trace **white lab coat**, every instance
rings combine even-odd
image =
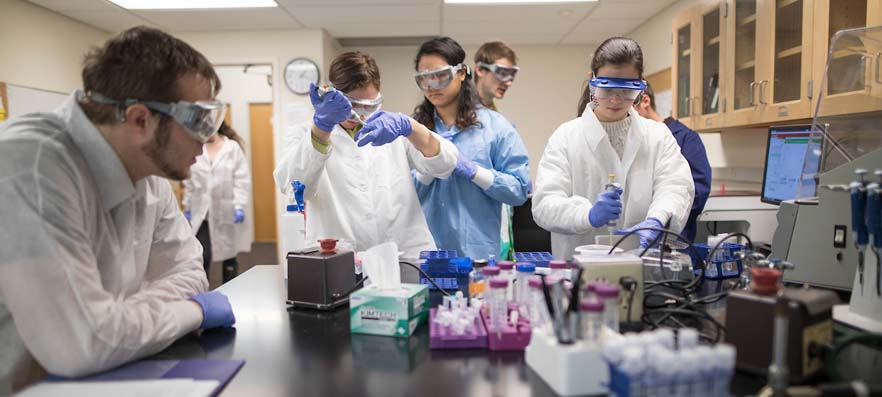
[[[591,109],[587,108],[581,117],[562,124],[549,139],[539,164],[532,204],[533,217],[539,226],[551,232],[553,256],[571,260],[575,247],[586,244],[594,244],[595,235],[608,235],[607,225],[595,229],[589,224],[588,216],[592,203],[608,182],[608,174],[613,173],[623,188],[623,211],[618,222],[618,228],[630,227],[650,217],[655,217],[664,223],[670,220],[670,228],[679,232],[685,226],[694,194],[694,187],[689,166],[681,154],[676,141],[663,123],[646,119],[631,111],[631,124],[621,160],[610,143],[606,133]],[[623,247],[635,247],[640,241],[632,235]]]
[[[441,145],[440,154],[430,158],[425,157],[406,138],[400,137],[387,145],[358,147],[353,139],[338,125],[332,130],[330,151],[325,156],[314,148],[311,139],[311,123],[304,123],[287,130],[282,156],[274,172],[276,184],[285,193],[289,192],[292,180],[299,180],[306,185],[304,197],[306,201],[306,225],[307,241],[328,237],[354,241],[358,250],[364,250],[387,241],[395,241],[405,258],[416,259],[420,251],[436,249],[417,196],[410,170],[413,168],[424,174],[439,178],[448,178],[456,165],[457,149],[452,143],[435,134]]]
[[[6,393],[17,371],[35,366],[34,359],[51,374],[77,376],[103,370],[161,351],[179,337],[199,327],[202,316],[200,308],[187,299],[209,288],[201,260],[202,249],[178,208],[168,180],[150,176],[133,184],[115,151],[86,117],[72,96],[54,113],[31,114],[0,124],[0,271],[0,396]]]
[[[251,195],[251,178],[245,154],[240,146],[234,141],[223,136],[217,136],[225,142],[213,161],[209,160],[207,149],[203,149],[203,154],[197,157],[196,163],[191,167],[191,177],[183,182],[184,186],[183,204],[191,213],[190,222],[194,235],[198,230],[208,214],[213,261],[220,261],[236,257],[238,252],[250,252],[253,240],[245,227],[251,226],[249,221],[238,224],[234,224],[234,209],[246,209]]]

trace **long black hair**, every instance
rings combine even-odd
[[[471,126],[478,124],[476,109],[481,103],[475,86],[470,77],[471,72],[466,69],[466,77],[463,81],[458,96],[458,103],[455,124],[461,131]],[[415,70],[417,70],[420,58],[425,55],[436,55],[445,60],[449,65],[454,66],[464,63],[466,54],[463,48],[456,41],[449,37],[438,37],[430,40],[422,44],[414,60]],[[424,99],[414,110],[413,118],[431,130],[435,129],[434,117],[435,107],[428,99]]]
[[[597,76],[598,69],[606,65],[620,65],[631,64],[636,68],[639,74],[639,78],[643,80],[643,72],[644,72],[642,51],[638,43],[632,39],[625,37],[611,37],[602,42],[595,51],[591,63],[591,68],[593,76]],[[578,105],[578,110],[577,117],[581,116],[587,106],[591,101],[590,85],[586,84]]]

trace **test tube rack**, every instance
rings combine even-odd
[[[536,332],[525,350],[525,361],[556,393],[562,396],[591,395],[604,395],[608,394],[609,371],[605,360],[603,359],[599,344],[583,341],[565,345],[559,343],[554,335],[544,332]]]
[[[430,332],[430,349],[486,349],[488,345],[488,337],[486,329],[481,318],[476,317],[473,326],[466,328],[465,333],[461,335],[454,334],[450,329],[435,322],[436,308],[431,308],[429,316]]]
[[[743,271],[741,259],[736,258],[735,253],[742,250],[745,247],[741,244],[731,243],[723,243],[719,249],[721,252],[722,260],[713,260],[709,257],[709,251],[714,247],[710,247],[706,244],[699,243],[694,245],[698,253],[706,263],[707,267],[705,274],[706,279],[716,280],[740,277]],[[693,256],[693,272],[696,276],[700,274],[701,270],[696,259]]]
[[[462,291],[464,295],[468,297],[469,274],[472,269],[472,262],[470,258],[464,257],[457,257],[457,251],[453,250],[445,251],[421,251],[420,256],[421,261],[420,268],[430,276],[441,289],[448,290],[458,290]],[[424,284],[428,286],[430,290],[436,290],[436,287],[427,279],[420,274],[420,284]]]
[[[519,318],[516,326],[512,326],[507,317],[504,328],[499,332],[491,326],[491,320],[489,314],[489,310],[482,310],[482,318],[487,332],[488,340],[488,349],[494,351],[523,351],[530,342],[532,331],[531,323],[525,318]],[[517,304],[509,304],[509,314],[513,311],[518,309]]]
[[[526,262],[533,263],[537,267],[549,267],[549,262],[555,259],[550,252],[515,252],[515,262]]]

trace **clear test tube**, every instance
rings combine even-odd
[[[509,281],[503,277],[500,276],[490,279],[489,284],[490,289],[487,295],[487,299],[489,306],[491,324],[491,328],[497,332],[501,332],[507,319],[508,304],[505,296]]]
[[[513,301],[514,294],[513,290],[514,284],[516,277],[515,267],[515,263],[510,261],[500,261],[496,263],[500,270],[500,276],[506,279],[509,283],[507,288],[506,297],[509,301]]]
[[[603,324],[603,320],[604,304],[600,301],[593,298],[583,299],[580,304],[581,317],[582,321],[582,330],[583,340],[587,342],[597,342],[601,336]]]
[[[550,275],[559,279],[569,279],[568,274],[566,274],[567,266],[566,261],[562,260],[553,260],[549,262]]]
[[[613,331],[617,333],[619,332],[619,287],[615,285],[607,283],[601,283],[596,286],[596,293],[604,305],[604,311],[603,316],[605,325]]]
[[[529,304],[530,300],[528,280],[535,272],[535,265],[531,263],[521,262],[516,265],[516,281],[513,299],[519,306],[525,306]]]

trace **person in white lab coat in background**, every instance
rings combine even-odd
[[[222,261],[222,277],[225,284],[238,274],[237,253],[250,251],[252,242],[249,234],[245,228],[245,212],[251,193],[251,179],[246,156],[243,150],[241,137],[224,122],[218,131],[204,146],[202,155],[198,156],[196,162],[191,168],[191,178],[184,181],[184,192],[183,201],[186,216],[197,238],[203,245],[203,266],[208,276],[212,261]]]
[[[82,74],[84,90],[77,90],[55,112],[33,113],[0,123],[0,323],[0,397],[49,373],[72,378],[101,371],[162,351],[176,339],[196,329],[231,326],[236,320],[227,298],[218,291],[205,292],[209,286],[199,260],[202,249],[180,211],[168,179],[181,180],[189,177],[191,164],[223,120],[224,106],[214,99],[221,84],[210,62],[186,43],[154,28],[134,27],[115,36],[85,56]]]
[[[549,139],[538,167],[532,210],[536,223],[552,233],[552,249],[554,257],[571,259],[577,246],[595,243],[595,236],[608,234],[608,223],[615,222],[616,234],[622,234],[644,227],[660,228],[666,225],[677,233],[682,230],[689,214],[694,193],[694,187],[689,166],[681,154],[677,143],[664,124],[641,117],[631,106],[638,101],[646,83],[643,79],[643,56],[639,45],[629,38],[613,37],[603,42],[594,53],[591,65],[593,76],[580,101],[579,109],[580,117],[562,124]],[[637,231],[641,248],[649,246],[660,233],[650,230]],[[622,189],[606,189],[611,173]]]
[[[275,183],[284,194],[290,192],[292,182],[298,180],[305,185],[307,242],[322,238],[345,239],[355,244],[355,249],[361,251],[390,240],[396,243],[406,259],[417,260],[420,251],[436,249],[411,179],[411,168],[438,178],[448,178],[453,171],[457,161],[456,147],[407,115],[379,110],[382,102],[379,68],[372,57],[359,51],[340,54],[332,63],[328,75],[336,90],[320,96],[316,87],[311,87],[310,98],[315,111],[312,121],[295,126],[286,131],[282,156],[274,172]]]

